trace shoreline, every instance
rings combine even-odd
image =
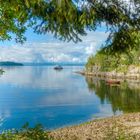
[[[140,73],[136,73],[126,74],[122,73],[110,72],[92,72],[82,71],[78,71],[74,73],[80,74],[86,76],[93,76],[99,78],[103,80],[112,79],[119,80],[123,81],[121,80],[136,80],[134,81],[139,80],[140,80]]]
[[[121,115],[104,118],[100,119],[96,119],[92,121],[77,125],[73,126],[66,127],[50,131],[49,135],[53,137],[54,139],[55,140],[123,140],[121,139],[117,139],[117,137],[124,137],[126,139],[135,140],[139,140],[140,138],[140,113],[127,113]]]

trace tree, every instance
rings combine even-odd
[[[124,49],[122,45],[122,51],[116,49],[118,48],[117,43],[114,42],[120,41],[121,44],[121,41],[124,46],[125,42],[127,46],[127,44],[124,40],[124,44],[122,39],[122,41],[115,39],[117,40],[113,40],[114,45],[110,46],[110,45],[103,48],[97,52],[95,56],[90,56],[87,62],[86,67],[87,71],[93,71],[95,72],[93,67],[100,66],[100,70],[98,71],[112,71],[127,72],[128,69],[130,65],[134,65],[139,66],[140,64],[140,48],[138,47],[136,47],[140,45],[140,33],[137,34],[132,32],[132,40],[129,40],[131,44],[128,45],[131,45]],[[133,43],[134,41],[136,45],[134,47],[134,43]]]
[[[75,42],[81,41],[80,36],[82,35],[86,35],[86,29],[95,31],[97,27],[103,23],[107,26],[110,33],[107,43],[112,46],[118,47],[114,51],[121,50],[126,50],[122,48],[127,48],[131,38],[132,32],[136,33],[140,31],[140,0],[132,0],[127,3],[121,0],[31,0],[33,1],[27,0],[1,0],[0,3],[0,40],[7,40],[5,39],[11,40],[11,33],[15,34],[16,42],[22,42],[26,39],[23,34],[28,27],[32,27],[36,33],[43,34],[50,32],[54,34],[54,36],[60,39],[69,41],[71,40]],[[132,41],[131,46],[135,46],[135,42]],[[121,40],[119,42],[114,40]]]

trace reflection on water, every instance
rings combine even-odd
[[[98,79],[89,77],[85,79],[87,80],[89,90],[94,93],[99,97],[102,104],[105,104],[103,103],[107,102],[112,105],[111,106],[114,113],[115,112],[119,110],[124,112],[122,113],[131,112],[139,112],[140,110],[140,83],[135,83],[135,81],[124,82],[120,85],[119,86],[115,86],[107,85],[105,81],[102,81]]]
[[[4,68],[5,72],[0,78],[0,129],[19,128],[28,121],[32,127],[33,126],[38,123],[41,123],[45,128],[52,129],[56,128],[80,123],[97,118],[102,117],[110,116],[120,114],[124,112],[130,112],[139,111],[140,105],[139,98],[139,89],[133,89],[134,86],[132,84],[129,89],[126,83],[120,87],[109,87],[102,81],[97,80],[90,78],[86,78],[80,75],[74,73],[74,72],[82,69],[84,67],[66,67],[61,71],[55,71],[52,66],[33,67],[12,67]]]

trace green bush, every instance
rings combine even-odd
[[[14,130],[9,130],[2,132],[0,136],[0,140],[52,140],[54,139],[50,136],[49,136],[47,131],[44,131],[43,127],[41,125],[37,125],[33,128],[29,128],[28,122],[27,124],[26,124],[21,128],[23,129],[18,130],[12,129]]]

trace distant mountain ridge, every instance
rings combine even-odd
[[[86,64],[84,63],[70,63],[56,62],[52,62],[38,63],[33,63],[23,62],[22,64],[25,66],[48,66],[46,65],[51,66],[59,65],[66,66],[83,66]]]
[[[21,63],[8,61],[3,61],[5,62],[0,62],[0,66],[23,66],[23,64]]]
[[[51,62],[39,63],[25,62],[18,62],[6,61],[2,61],[1,63],[0,61],[0,66],[53,66],[57,65],[68,66],[83,66],[86,64],[82,63],[73,63],[59,62]]]

